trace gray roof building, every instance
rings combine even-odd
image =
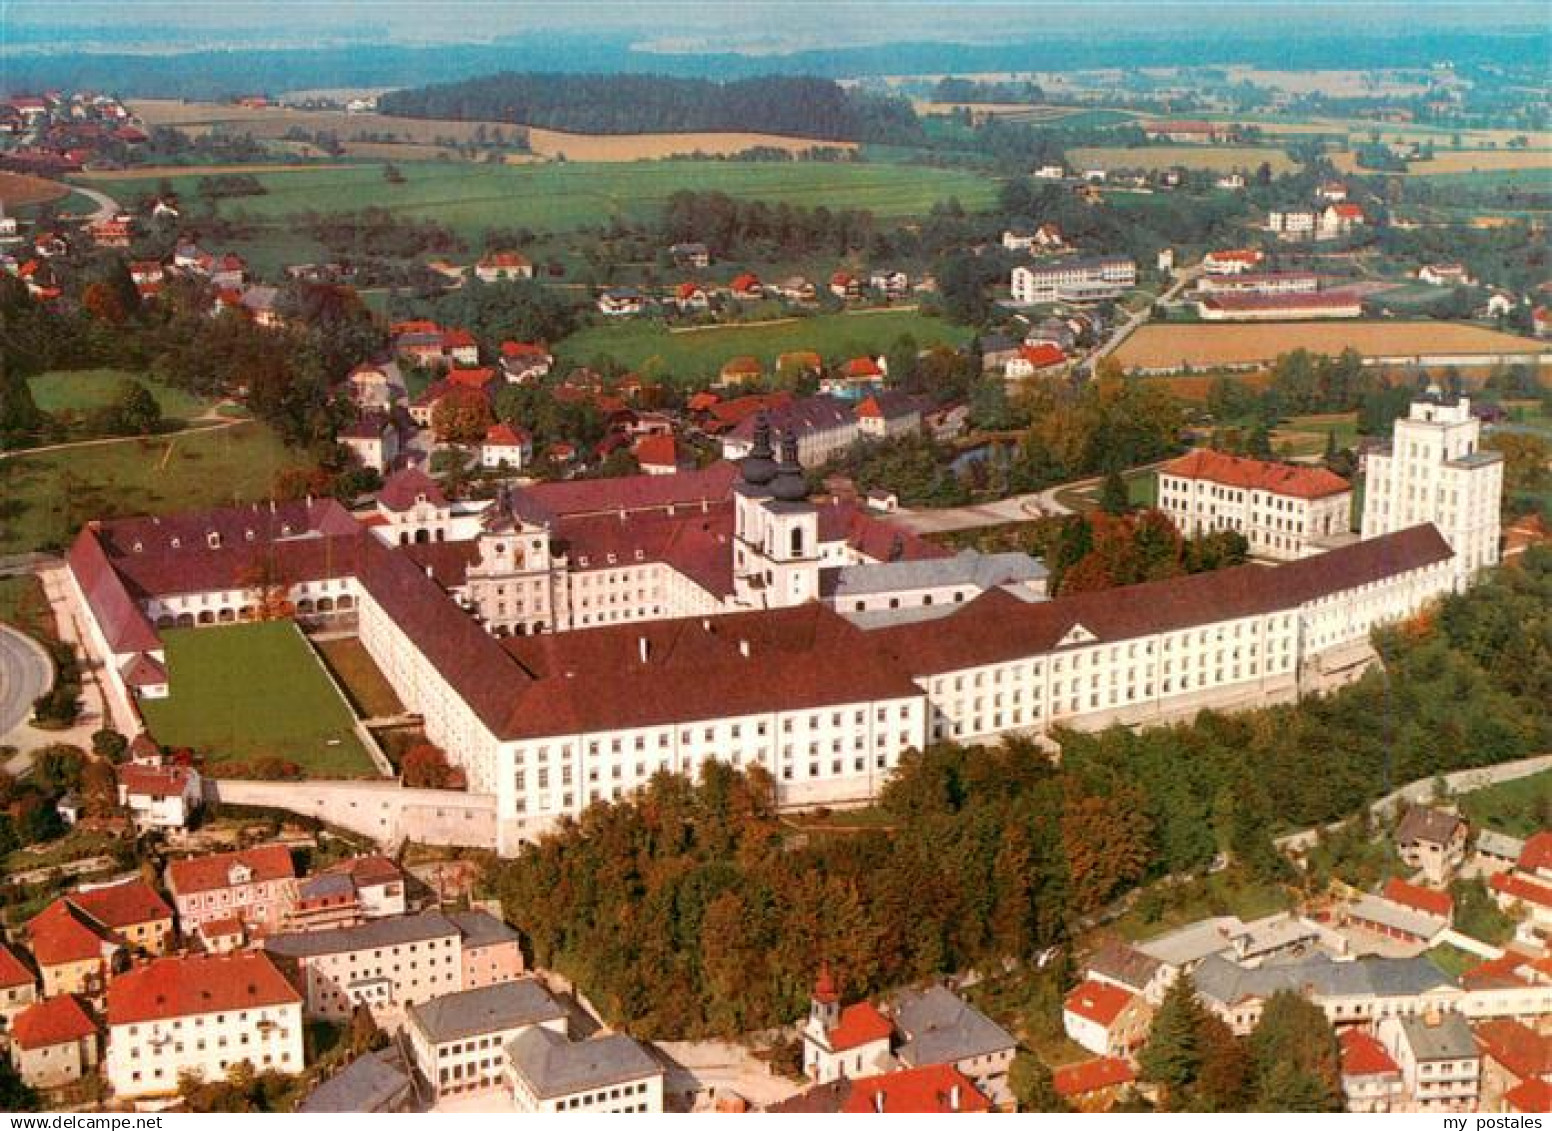
[[[305,958],[371,948],[402,945],[461,935],[459,927],[439,912],[426,912],[419,915],[395,917],[372,920],[357,926],[325,931],[286,933],[274,935],[264,940],[264,949],[270,953],[289,958]]]
[[[1019,552],[982,553],[973,549],[966,549],[953,556],[842,567],[836,577],[834,595],[838,600],[873,594],[969,584],[981,591],[1004,585],[1044,584],[1048,576],[1048,569],[1037,559]]]
[[[1455,985],[1452,979],[1423,957],[1401,959],[1376,957],[1339,962],[1322,955],[1296,962],[1245,968],[1217,954],[1203,960],[1192,975],[1200,998],[1225,1007],[1247,1000],[1268,998],[1280,990],[1289,990],[1307,997],[1412,996]]]
[[[463,934],[463,946],[476,948],[501,943],[519,941],[519,933],[505,923],[482,910],[448,912],[447,916]]]
[[[1524,840],[1488,829],[1482,829],[1478,834],[1475,847],[1479,853],[1501,859],[1517,861],[1524,850]]]
[[[523,979],[450,994],[409,1006],[409,1020],[434,1044],[495,1033],[567,1018],[566,1009],[539,983],[531,979]]]
[[[315,1088],[296,1108],[300,1113],[399,1112],[408,1110],[411,1102],[411,1079],[396,1052],[390,1048],[361,1056]]]
[[[893,1022],[905,1040],[897,1052],[899,1059],[912,1067],[940,1064],[954,1064],[972,1058],[1013,1051],[1017,1044],[1015,1038],[943,986],[934,986],[922,991],[905,991],[894,999]]]
[[[1423,806],[1412,806],[1406,812],[1396,828],[1396,838],[1398,842],[1405,843],[1419,841],[1427,843],[1448,844],[1451,839],[1464,824],[1463,820],[1456,814]]]
[[[1411,1016],[1398,1020],[1402,1035],[1417,1061],[1458,1060],[1476,1059],[1480,1056],[1476,1040],[1468,1023],[1459,1012],[1447,1011],[1435,1017]]]
[[[545,1028],[535,1027],[524,1031],[506,1045],[512,1069],[521,1074],[536,1097],[546,1100],[663,1074],[662,1066],[637,1042],[624,1034],[614,1034],[578,1042]]]
[[[1163,964],[1157,959],[1120,940],[1111,939],[1104,943],[1088,962],[1087,968],[1090,975],[1111,981],[1136,993],[1141,993],[1151,983]]]

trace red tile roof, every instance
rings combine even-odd
[[[190,781],[191,772],[187,767],[172,765],[143,765],[130,763],[117,768],[118,780],[130,796],[146,796],[160,798],[182,796]]]
[[[1129,1083],[1135,1080],[1135,1073],[1126,1061],[1113,1057],[1103,1057],[1083,1062],[1059,1067],[1052,1071],[1054,1088],[1062,1097],[1074,1097]]]
[[[325,870],[330,874],[345,874],[350,876],[358,886],[371,886],[402,881],[403,872],[395,862],[381,854],[348,859],[336,864]]]
[[[1520,902],[1544,907],[1552,908],[1552,886],[1536,882],[1516,874],[1501,873],[1491,877],[1489,883],[1493,890]]]
[[[1165,465],[1161,473],[1193,479],[1200,479],[1230,487],[1268,491],[1275,494],[1306,499],[1322,498],[1351,490],[1351,484],[1325,469],[1298,466],[1229,455],[1209,449],[1198,449]]]
[[[397,512],[407,511],[417,504],[417,496],[423,496],[430,503],[438,507],[445,507],[449,502],[437,481],[419,469],[409,468],[390,475],[377,495],[377,502],[388,509]]]
[[[1036,370],[1060,364],[1066,361],[1066,356],[1062,349],[1052,343],[1042,343],[1035,346],[1026,346],[1019,349],[1018,356]]]
[[[1346,310],[1360,304],[1361,300],[1356,294],[1335,290],[1322,293],[1258,294],[1214,294],[1199,301],[1207,308],[1228,311],[1287,310],[1291,312],[1311,310],[1323,311]]]
[[[126,685],[130,687],[148,687],[165,685],[168,679],[166,668],[158,661],[142,652],[137,654],[122,668],[120,673]]]
[[[645,437],[638,442],[634,449],[634,454],[639,464],[657,466],[676,466],[678,461],[677,443],[672,435],[659,435]]]
[[[1355,203],[1346,202],[1333,205],[1336,213],[1344,219],[1364,219],[1364,213],[1362,207]]]
[[[831,1049],[837,1052],[849,1050],[882,1040],[889,1040],[893,1031],[890,1022],[870,1002],[861,1002],[841,1008],[838,1024],[826,1033]]]
[[[550,356],[546,347],[540,344],[506,340],[501,343],[501,354],[506,357],[524,357],[541,359]]]
[[[158,959],[112,980],[107,991],[107,1019],[110,1026],[213,1013],[301,1003],[300,995],[265,953],[254,952],[219,956],[194,956]]]
[[[448,372],[445,379],[450,386],[470,388],[484,392],[496,378],[496,369],[489,367],[479,367],[477,368],[453,369]]]
[[[514,503],[520,511],[550,518],[654,510],[674,508],[682,512],[705,503],[714,504],[727,501],[738,472],[737,466],[727,461],[720,461],[704,469],[672,476],[641,475],[591,480],[559,481],[532,485],[514,492]]]
[[[230,872],[235,867],[244,866],[252,872],[246,883],[262,883],[295,877],[296,873],[289,848],[279,845],[266,845],[240,850],[175,860],[167,866],[168,887],[179,896],[231,887]]]
[[[1497,1061],[1511,1073],[1522,1080],[1552,1075],[1552,1035],[1542,1035],[1519,1021],[1504,1019],[1496,1019],[1481,1023],[1475,1029],[1475,1036],[1482,1051]]]
[[[990,1102],[969,1077],[952,1065],[932,1065],[853,1080],[850,1092],[841,1108],[842,1113],[985,1113],[991,1110]]]
[[[843,368],[846,377],[852,379],[863,379],[880,378],[884,375],[878,364],[873,358],[864,356],[848,361]]]
[[[1430,889],[1393,877],[1386,884],[1382,892],[1383,898],[1432,916],[1448,919],[1453,916],[1453,900],[1449,893]]]
[[[499,423],[488,428],[483,443],[492,446],[506,446],[519,447],[530,443],[530,438],[527,432],[515,430],[512,426],[506,423]]]
[[[443,332],[441,341],[442,349],[447,350],[477,346],[477,342],[473,334],[465,329],[450,329]]]
[[[110,647],[118,655],[160,648],[160,640],[140,606],[129,594],[122,579],[110,562],[100,541],[94,524],[89,524],[77,537],[68,555],[69,567]]]
[[[0,943],[0,988],[4,988],[32,984],[37,981],[36,975],[4,943]]]
[[[102,958],[105,951],[117,945],[105,928],[94,923],[65,899],[58,899],[28,923],[27,932],[33,955],[40,967],[50,967]]]
[[[1064,1002],[1064,1010],[1094,1022],[1108,1029],[1136,996],[1114,985],[1090,980],[1081,984],[1068,994]]]
[[[1340,1036],[1341,1071],[1344,1076],[1361,1076],[1387,1074],[1399,1074],[1399,1067],[1379,1041],[1371,1035],[1360,1030],[1348,1029]]]
[[[1263,253],[1256,249],[1240,249],[1215,250],[1208,253],[1206,257],[1216,262],[1239,262],[1253,265],[1262,261]]]
[[[1519,869],[1528,872],[1535,872],[1542,869],[1552,869],[1552,831],[1539,831],[1525,841],[1518,862]]]
[[[1504,1093],[1503,1099],[1513,1111],[1531,1114],[1541,1114],[1552,1110],[1552,1084],[1545,1081],[1525,1081]]]
[[[752,273],[744,273],[739,275],[732,281],[730,289],[736,293],[743,293],[762,288],[758,276]]]
[[[75,891],[65,898],[109,929],[119,930],[130,926],[171,919],[174,911],[159,894],[142,880],[133,879],[85,891]]]
[[[34,1050],[92,1037],[97,1031],[96,1023],[74,996],[62,995],[40,1001],[26,1008],[13,1019],[11,1026],[11,1037],[14,1043],[27,1050]]]

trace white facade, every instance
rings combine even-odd
[[[1391,1110],[1415,1112],[1475,1112],[1478,1108],[1481,1068],[1481,1056],[1469,1038],[1470,1031],[1460,1024],[1467,1038],[1460,1046],[1460,1055],[1436,1055],[1414,1046],[1414,1038],[1445,1025],[1443,1016],[1434,1012],[1411,1020],[1407,1025],[1397,1018],[1389,1018],[1378,1023],[1376,1035],[1401,1070],[1403,1096]]]
[[[1136,267],[1133,261],[1121,257],[1095,260],[1070,260],[1014,268],[1011,277],[1012,297],[1015,303],[1023,305],[1052,302],[1064,299],[1076,301],[1105,297],[1115,297],[1136,284]]]
[[[1462,587],[1480,570],[1498,564],[1503,480],[1502,455],[1480,447],[1481,422],[1472,414],[1469,399],[1460,398],[1452,402],[1431,398],[1412,403],[1408,417],[1396,420],[1389,452],[1372,452],[1367,458],[1362,536],[1366,539],[1431,521],[1454,549],[1456,588]]]
[[[1282,493],[1262,487],[1231,485],[1163,470],[1159,474],[1158,509],[1164,512],[1187,538],[1230,529],[1244,535],[1253,555],[1280,560],[1293,560],[1317,551],[1314,542],[1348,533],[1352,503],[1351,489],[1316,497]]]
[[[110,1025],[105,1065],[108,1081],[117,1097],[127,1099],[176,1095],[180,1074],[191,1071],[207,1081],[222,1081],[231,1067],[245,1059],[259,1072],[271,1070],[290,1075],[304,1068],[302,1010],[298,1002],[187,1015],[160,1020]]]

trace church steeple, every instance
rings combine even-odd
[[[773,496],[780,501],[791,502],[801,502],[807,498],[808,492],[798,454],[798,441],[794,435],[788,433],[783,436],[781,447],[781,462],[777,465],[774,478],[770,485]]]
[[[763,487],[771,483],[778,471],[771,442],[771,430],[768,414],[762,409],[756,419],[753,444],[750,453],[741,462],[744,483],[757,487]]]
[[[811,1021],[826,1032],[833,1030],[839,1024],[840,998],[827,963],[822,964],[811,997]]]

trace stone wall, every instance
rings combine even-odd
[[[353,781],[262,782],[205,778],[205,801],[280,809],[319,820],[372,838],[383,847],[392,847],[407,839],[423,844],[494,849],[496,845],[496,803],[493,795],[401,787],[397,782]]]

